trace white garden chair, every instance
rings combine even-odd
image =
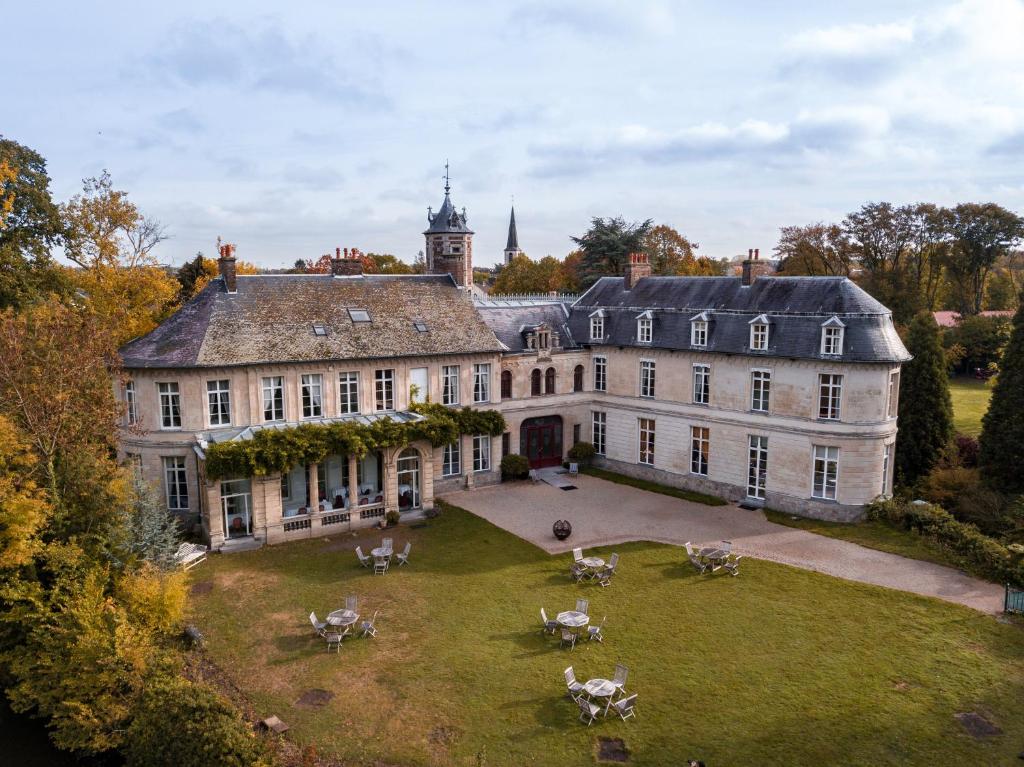
[[[407,542],[403,551],[398,553],[396,557],[400,566],[407,564],[409,560],[409,556],[411,549],[411,542]]]

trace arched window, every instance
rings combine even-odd
[[[578,365],[574,368],[573,383],[573,392],[579,392],[583,391],[584,385],[584,368],[582,365]]]
[[[531,373],[531,395],[540,395],[542,392],[542,387],[541,382],[542,378],[540,369],[534,369]]]
[[[555,383],[556,375],[554,367],[549,367],[545,372],[545,394],[555,394]]]
[[[501,372],[501,390],[500,395],[502,399],[512,399],[512,372],[507,370]]]

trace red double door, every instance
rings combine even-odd
[[[541,468],[561,465],[562,461],[562,426],[560,418],[557,422],[549,421],[545,419],[544,422],[523,424],[525,451],[531,468]]]

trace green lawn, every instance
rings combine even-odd
[[[987,382],[965,377],[956,377],[949,380],[954,412],[954,425],[957,432],[973,436],[979,436],[981,429],[981,420],[987,410],[991,394],[991,388]]]
[[[740,577],[695,575],[679,547],[643,543],[615,546],[622,558],[612,587],[572,583],[566,575],[569,556],[552,556],[459,509],[450,508],[422,529],[393,529],[396,547],[413,540],[412,564],[379,577],[358,566],[352,548],[379,538],[380,533],[333,537],[214,557],[193,572],[192,580],[213,582],[212,591],[193,600],[196,620],[207,637],[208,652],[251,697],[259,714],[276,714],[292,726],[288,737],[360,764],[431,765],[593,765],[597,736],[623,737],[635,765],[677,765],[696,757],[711,765],[880,765],[1011,764],[1024,745],[1024,631],[962,607],[762,561],[744,561]],[[589,729],[577,722],[574,706],[564,695],[562,670],[571,663],[580,679],[612,675],[616,661],[631,667],[628,689],[639,692],[638,716],[628,721],[602,720]],[[305,616],[338,608],[349,593],[359,595],[362,614],[381,609],[379,638],[347,642],[340,655],[327,654]],[[538,631],[540,606],[552,614],[573,607],[577,597],[589,597],[592,617],[608,616],[605,644],[581,645],[572,654]],[[978,741],[967,735],[952,715],[977,710],[1001,727],[1004,734]],[[324,708],[299,708],[294,702],[313,687],[337,693]]]

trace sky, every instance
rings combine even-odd
[[[237,244],[237,257],[265,266],[284,266],[347,246],[412,259],[422,248],[427,206],[441,206],[445,162],[449,161],[453,203],[467,209],[477,265],[500,262],[513,197],[521,247],[532,257],[564,256],[595,215],[671,224],[715,258],[774,248],[780,226],[835,220],[868,201],[931,202],[993,201],[1024,214],[1024,0],[804,2],[606,2],[602,0],[531,2],[195,2],[170,3],[62,2],[5,4],[0,64],[6,77],[0,103],[0,134],[36,149],[47,159],[55,198],[66,199],[81,189],[81,179],[106,169],[147,215],[162,221],[171,237],[156,252],[161,261],[179,265],[199,251],[213,255],[217,236]]]

